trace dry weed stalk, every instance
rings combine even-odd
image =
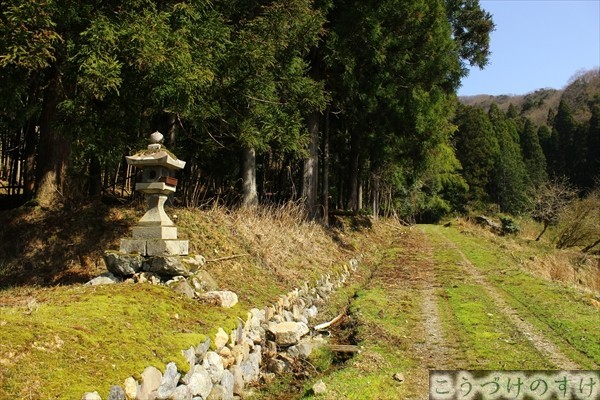
[[[319,276],[323,269],[340,261],[339,255],[331,254],[330,249],[334,246],[331,239],[320,225],[308,220],[304,209],[300,204],[291,202],[280,205],[272,205],[253,207],[243,207],[233,210],[217,206],[208,211],[212,219],[226,226],[244,245],[244,250],[253,257],[259,259],[262,266],[278,276],[281,281],[288,283],[297,283],[302,276],[306,276],[307,269],[314,273],[309,275]]]

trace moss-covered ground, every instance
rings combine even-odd
[[[137,377],[148,364],[162,368],[172,360],[184,371],[187,367],[180,351],[213,335],[219,327],[233,328],[249,308],[265,306],[295,286],[338,268],[350,258],[362,253],[363,260],[349,284],[335,294],[317,318],[322,323],[341,313],[348,315],[332,339],[359,345],[360,352],[349,358],[324,349],[318,350],[294,372],[255,392],[255,399],[294,399],[315,397],[310,388],[320,378],[329,387],[322,399],[426,399],[429,369],[561,369],[515,326],[480,281],[465,272],[465,263],[477,270],[519,316],[533,326],[564,355],[583,368],[597,369],[600,362],[600,312],[595,303],[598,293],[537,276],[529,261],[551,256],[553,251],[539,243],[485,234],[471,227],[424,226],[405,228],[388,221],[372,222],[363,217],[337,221],[335,230],[302,220],[296,207],[233,211],[217,208],[206,210],[168,209],[177,222],[181,238],[189,239],[191,252],[207,257],[205,268],[221,287],[238,293],[241,303],[229,310],[214,308],[177,295],[168,289],[144,284],[122,284],[97,287],[83,286],[83,282],[105,270],[100,256],[105,249],[114,249],[143,212],[143,207],[118,208],[99,205],[55,210],[24,208],[0,214],[0,267],[0,399],[77,399],[86,391],[98,390],[104,399],[111,385],[120,384],[129,376]]]
[[[198,345],[220,328],[233,329],[252,307],[263,307],[275,301],[277,297],[306,281],[312,281],[324,273],[341,267],[356,252],[342,248],[343,239],[333,237],[319,225],[302,221],[295,207],[231,211],[219,208],[207,210],[168,209],[169,214],[177,221],[181,238],[189,239],[191,251],[204,256],[208,261],[204,267],[222,289],[228,289],[237,293],[241,303],[230,309],[215,308],[178,295],[169,289],[148,284],[122,284],[92,287],[82,283],[105,270],[101,255],[104,250],[118,248],[118,239],[128,234],[130,228],[143,213],[142,207],[120,208],[97,205],[53,210],[22,208],[0,214],[3,229],[0,238],[0,399],[79,399],[84,392],[97,390],[105,399],[111,385],[120,384],[129,376],[138,376],[150,364],[163,370],[167,362],[175,361],[183,371],[187,369],[181,350]]]

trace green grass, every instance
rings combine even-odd
[[[446,329],[458,338],[458,342],[465,358],[471,364],[460,366],[465,369],[507,370],[526,369],[551,369],[553,365],[546,361],[542,354],[514,328],[508,319],[498,312],[491,300],[480,286],[468,284],[446,288],[447,303],[442,302],[441,306],[442,320],[447,321]]]
[[[118,239],[130,234],[130,227],[144,212],[140,209],[88,205],[77,209],[44,210],[23,208],[0,214],[0,222],[10,228],[0,234],[0,344],[0,399],[79,399],[85,391],[98,391],[105,399],[111,385],[122,384],[127,377],[141,373],[146,366],[153,365],[161,369],[170,361],[175,361],[183,372],[188,368],[180,351],[214,336],[220,326],[227,331],[236,327],[240,316],[244,321],[249,308],[269,305],[280,295],[327,272],[336,271],[356,253],[342,249],[320,225],[304,222],[289,212],[293,208],[231,211],[219,208],[203,211],[198,210],[169,208],[167,213],[176,215],[180,238],[189,239],[191,253],[204,255],[209,262],[204,267],[220,288],[235,291],[241,303],[230,310],[209,306],[178,296],[168,288],[139,284],[124,284],[96,287],[83,286],[79,284],[105,271],[100,255],[106,250],[118,248]]]
[[[600,311],[586,302],[586,293],[570,287],[533,276],[520,268],[515,258],[511,254],[484,237],[461,234],[457,229],[430,226],[423,228],[431,234],[441,234],[457,244],[474,266],[483,272],[493,284],[506,294],[505,298],[510,305],[551,340],[559,346],[564,353],[585,368],[596,368],[600,361]],[[530,255],[534,248],[528,247],[521,251]]]
[[[219,326],[231,330],[237,325],[237,317],[246,315],[241,306],[215,312],[209,307],[176,295],[167,288],[148,285],[129,285],[125,284],[94,287],[75,286],[34,291],[37,305],[1,306],[0,343],[0,398],[79,399],[84,392],[98,390],[103,397],[107,396],[110,385],[122,384],[125,378],[141,373],[146,366],[153,365],[162,370],[169,361],[175,361],[183,372],[189,368],[180,350],[197,345],[207,339],[203,333],[212,334]]]

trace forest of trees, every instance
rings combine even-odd
[[[527,209],[530,192],[553,175],[565,175],[583,189],[591,187],[599,169],[600,100],[588,101],[590,117],[583,124],[574,119],[565,101],[543,126],[534,125],[513,108],[506,113],[493,106],[488,111],[459,104],[456,92],[469,66],[484,67],[489,59],[489,33],[495,28],[491,17],[476,0],[228,0],[164,0],[100,1],[4,0],[0,20],[0,192],[19,203],[34,198],[43,206],[63,201],[130,197],[132,172],[123,157],[145,147],[148,135],[157,129],[166,136],[165,146],[188,164],[180,176],[177,196],[182,205],[199,206],[215,201],[249,205],[273,202],[302,201],[310,217],[327,219],[329,209],[362,210],[376,214],[395,214],[408,219],[433,220],[453,211],[493,204],[511,214]]]

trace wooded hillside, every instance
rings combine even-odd
[[[15,206],[33,198],[43,207],[62,201],[104,198],[130,199],[133,192],[131,179],[135,172],[124,163],[124,156],[145,148],[148,135],[157,129],[166,135],[165,146],[187,164],[179,179],[177,202],[192,207],[216,201],[230,205],[302,201],[309,216],[327,221],[328,209],[361,210],[377,215],[397,215],[407,219],[434,220],[450,212],[464,210],[466,205],[493,202],[506,212],[521,212],[529,201],[529,192],[547,177],[560,173],[586,189],[598,173],[598,87],[586,83],[583,103],[578,93],[565,99],[545,125],[527,123],[524,102],[520,110],[495,108],[487,115],[459,104],[455,93],[469,66],[485,67],[489,53],[489,33],[495,28],[490,15],[474,0],[357,1],[353,0],[262,0],[217,2],[136,0],[125,3],[115,1],[66,3],[8,0],[0,13],[0,148],[2,197]],[[471,117],[484,124],[471,125]]]

